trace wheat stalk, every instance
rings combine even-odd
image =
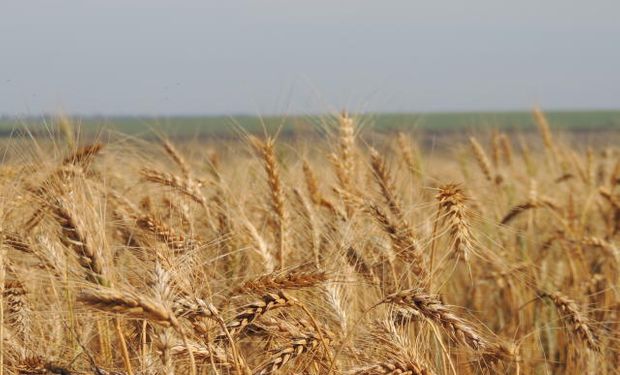
[[[412,271],[423,279],[426,279],[427,275],[422,256],[411,231],[408,227],[403,227],[402,223],[399,225],[391,221],[384,211],[378,206],[374,204],[370,204],[367,209],[371,215],[389,236],[394,248],[395,254],[406,262],[411,265]]]
[[[162,145],[167,153],[170,157],[177,165],[180,169],[185,180],[191,181],[191,169],[189,165],[185,159],[168,139],[162,139]]]
[[[249,140],[262,157],[264,169],[267,176],[267,180],[270,191],[270,201],[271,207],[274,212],[277,219],[276,234],[278,245],[277,257],[280,269],[283,270],[285,266],[286,225],[287,220],[284,201],[284,193],[282,187],[278,166],[276,160],[274,147],[275,143],[274,139],[269,138],[264,142],[255,137],[250,136]]]
[[[258,301],[247,305],[242,308],[242,311],[226,324],[226,328],[230,335],[240,334],[247,326],[268,312],[274,309],[286,307],[294,303],[295,301],[280,291],[276,293],[267,293]],[[225,337],[221,337],[222,340]]]
[[[467,198],[459,186],[455,184],[448,184],[440,187],[436,198],[439,202],[439,209],[445,216],[444,220],[447,224],[451,236],[453,240],[452,250],[458,257],[462,257],[465,262],[469,260],[470,253],[472,253],[474,249],[470,223],[467,219],[465,203]]]
[[[304,288],[315,287],[329,279],[325,271],[299,271],[293,270],[285,273],[280,272],[276,272],[260,276],[252,280],[248,280],[235,290],[238,293],[262,293],[268,291],[274,291],[290,289],[300,289]]]
[[[292,338],[288,344],[280,348],[272,358],[258,369],[253,372],[254,375],[265,375],[272,374],[283,368],[286,364],[300,356],[314,351],[321,343],[320,339],[312,334],[308,334],[301,337]]]
[[[574,333],[576,337],[587,345],[587,347],[595,351],[599,351],[600,349],[598,339],[590,322],[586,316],[577,305],[576,302],[559,292],[547,292],[541,291],[538,295],[542,298],[547,298],[553,302],[563,322],[565,322],[567,327]]]
[[[152,169],[146,168],[142,168],[140,173],[145,180],[151,182],[171,187],[181,193],[203,206],[206,206],[206,199],[196,184],[186,179],[182,179],[173,174],[169,174]]]
[[[475,137],[470,137],[469,140],[471,147],[473,153],[480,169],[487,180],[491,182],[494,180],[493,176],[492,167],[490,162],[486,153],[480,144]]]
[[[411,289],[402,291],[386,296],[379,304],[388,303],[398,305],[410,309],[413,313],[425,318],[443,327],[450,337],[456,341],[469,347],[477,351],[483,351],[492,348],[491,344],[471,323],[455,314],[450,307],[443,304],[437,296],[429,294],[421,289]]]

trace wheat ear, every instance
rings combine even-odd
[[[278,251],[277,256],[280,269],[283,270],[285,266],[286,222],[286,215],[283,190],[275,154],[275,144],[274,139],[269,138],[264,142],[255,137],[250,136],[250,141],[254,147],[261,156],[263,160],[264,169],[267,176],[267,180],[270,191],[270,198],[271,207],[274,212],[277,219],[276,231],[276,235],[278,243]]]

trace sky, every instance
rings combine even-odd
[[[87,115],[177,115],[300,114],[321,113],[345,108],[363,112],[409,112],[521,110],[540,104],[544,109],[620,109],[620,0],[467,0],[438,1],[396,0],[105,0],[0,0],[0,115],[34,115],[56,113]]]

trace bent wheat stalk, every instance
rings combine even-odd
[[[272,374],[283,368],[287,363],[303,354],[313,351],[320,345],[321,341],[319,338],[311,334],[305,335],[306,336],[292,338],[289,344],[280,348],[278,352],[267,362],[254,372],[254,375],[267,375]]]
[[[455,314],[450,307],[443,304],[437,296],[429,294],[423,290],[419,289],[409,289],[386,296],[379,304],[395,304],[409,309],[414,313],[431,321],[440,325],[454,341],[461,343],[477,351],[482,351],[491,348],[491,344],[471,323]]]
[[[553,302],[562,321],[565,322],[567,328],[570,329],[569,333],[574,333],[579,340],[586,344],[587,347],[594,351],[599,351],[600,349],[597,336],[594,332],[591,322],[589,320],[576,303],[576,302],[559,292],[550,292],[541,291],[538,295],[542,298],[547,298]]]
[[[83,290],[78,296],[77,300],[88,306],[104,312],[110,312],[120,314],[134,318],[147,320],[165,327],[171,327],[175,329],[183,339],[187,349],[190,362],[192,375],[196,375],[196,367],[193,353],[190,347],[185,334],[177,319],[170,310],[160,303],[152,299],[134,293],[124,292],[108,288],[96,288],[98,289]]]

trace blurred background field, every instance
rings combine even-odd
[[[241,115],[237,116],[174,116],[170,117],[128,116],[123,117],[119,116],[104,117],[92,116],[71,118],[78,125],[83,133],[97,132],[103,129],[114,130],[126,134],[147,136],[154,131],[161,131],[174,138],[187,138],[211,136],[232,136],[241,128],[251,133],[260,133],[266,130],[271,133],[280,129],[284,135],[296,132],[308,132],[321,127],[326,117],[316,115],[264,116]],[[361,125],[379,132],[387,131],[416,130],[432,133],[462,131],[494,128],[509,131],[528,131],[536,128],[529,111],[519,112],[453,112],[406,114],[389,113],[365,114],[359,116]],[[549,121],[558,131],[603,131],[620,129],[620,111],[610,110],[608,111],[554,111],[546,112]],[[54,117],[26,117],[22,118],[8,117],[0,118],[0,135],[9,136],[19,129],[28,129],[34,134],[47,134],[52,125]]]

